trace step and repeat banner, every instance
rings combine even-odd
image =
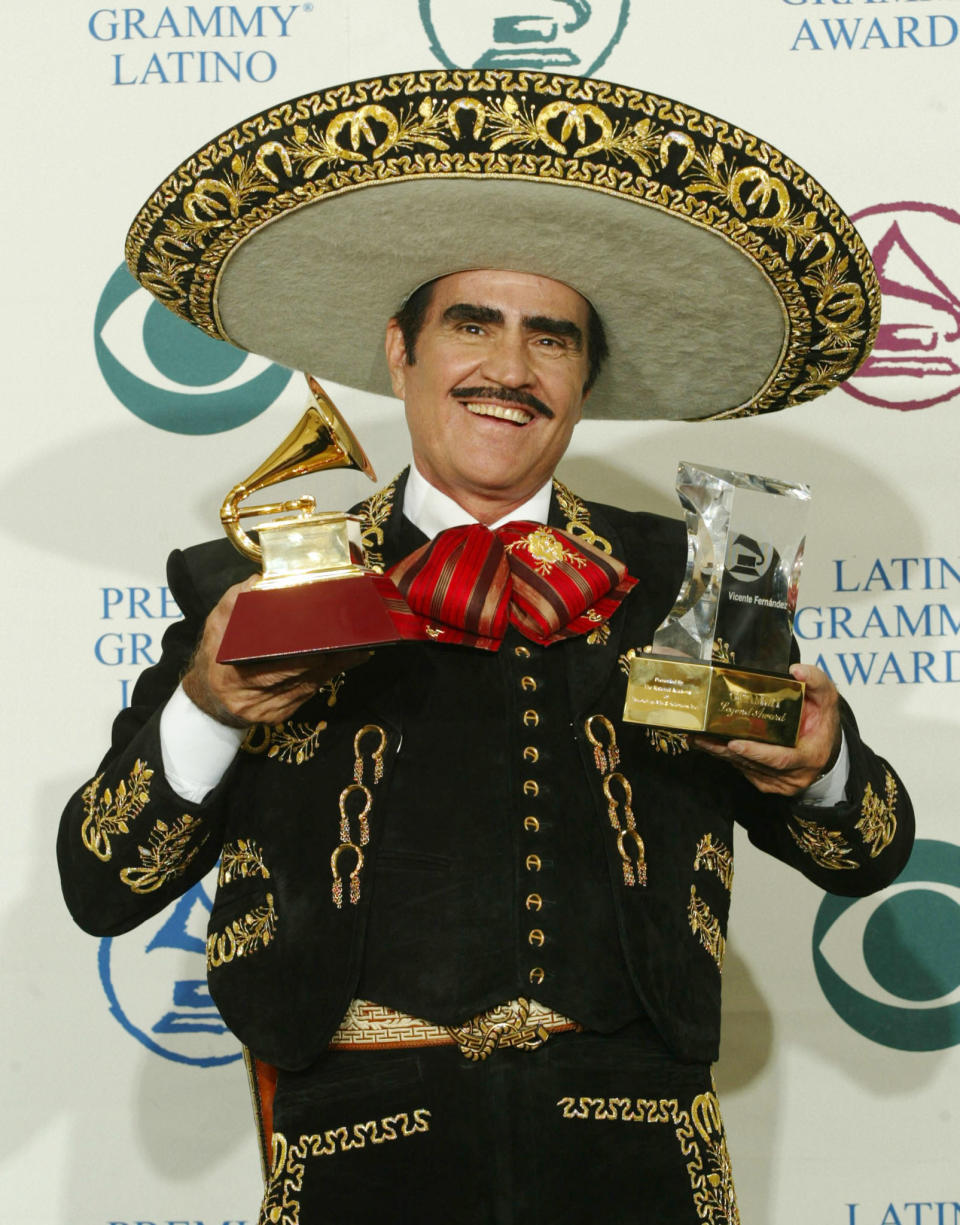
[[[72,927],[59,895],[53,847],[58,816],[67,795],[91,774],[107,743],[109,723],[178,611],[163,582],[168,550],[218,533],[219,502],[286,434],[306,402],[301,376],[196,334],[139,290],[121,262],[124,233],[144,198],[173,166],[214,133],[276,101],[357,77],[441,66],[522,65],[599,76],[687,101],[760,133],[812,169],[860,224],[885,294],[883,323],[873,356],[849,385],[772,418],[709,424],[583,423],[559,474],[580,495],[675,514],[674,474],[680,458],[810,483],[813,506],[796,628],[805,659],[824,667],[856,710],[867,740],[895,761],[916,802],[918,847],[899,882],[863,901],[829,897],[741,841],[725,981],[723,1048],[718,1071],[744,1225],[956,1225],[960,1220],[960,819],[960,529],[960,185],[956,166],[960,9],[956,0],[322,0],[277,4],[159,3],[117,8],[54,0],[5,12],[4,397],[0,479],[5,582],[4,819],[0,913],[3,985],[0,1217],[43,1225],[254,1225],[262,1187],[243,1063],[205,988],[204,942],[210,882],[131,935],[97,942]],[[386,481],[408,460],[399,403],[331,385],[329,389]],[[368,492],[363,476],[339,471],[311,482],[322,506],[344,507]]]

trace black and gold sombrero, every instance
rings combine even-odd
[[[849,376],[869,352],[879,321],[879,290],[869,254],[846,215],[814,178],[772,146],[722,120],[663,97],[587,78],[480,69],[399,74],[329,88],[271,108],[222,133],[176,169],[142,207],[127,236],[127,263],[140,282],[163,303],[206,333],[322,378],[377,392],[390,392],[382,341],[385,322],[414,287],[440,275],[473,268],[517,269],[565,281],[594,303],[607,329],[611,357],[586,406],[588,416],[627,418],[720,418],[774,411],[824,393]]]

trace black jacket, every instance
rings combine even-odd
[[[760,794],[728,766],[688,749],[684,737],[622,722],[628,652],[647,646],[678,592],[685,562],[684,531],[677,521],[577,501],[575,520],[607,541],[640,582],[607,625],[596,633],[543,649],[511,632],[498,654],[431,642],[391,646],[304,705],[284,726],[256,728],[217,788],[199,805],[180,800],[163,777],[158,713],[184,671],[207,614],[225,588],[252,570],[224,539],[171,555],[168,583],[185,617],[166,632],[162,660],[139,678],[131,706],[115,720],[112,746],[95,779],[71,798],[62,820],[59,849],[64,895],[76,921],[93,934],[114,935],[132,928],[198,881],[223,856],[207,946],[210,989],[228,1025],[259,1058],[285,1068],[305,1067],[322,1052],[355,994],[442,1024],[453,1024],[517,994],[527,994],[592,1028],[608,1031],[645,1012],[680,1059],[714,1060],[719,1040],[721,970],[730,893],[734,824],[743,826],[754,843],[830,892],[861,896],[892,882],[910,854],[913,824],[910,800],[891,768],[862,744],[849,709],[842,716],[850,754],[849,801],[826,810]],[[402,477],[390,497],[367,504],[368,540],[387,567],[426,539],[401,516]],[[572,499],[554,499],[550,522],[569,523]],[[612,728],[620,763],[611,760],[608,727]],[[641,843],[647,879],[634,869]]]

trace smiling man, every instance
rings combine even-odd
[[[653,382],[680,380],[688,404],[703,395],[722,416],[745,379],[752,410],[776,387],[789,398],[804,375],[776,330],[785,316],[757,271],[757,243],[744,241],[744,268],[730,267],[726,237],[686,288],[673,273],[662,297],[627,292],[597,237],[585,254],[569,235],[616,233],[618,258],[628,227],[568,227],[569,198],[591,162],[555,161],[533,212],[521,158],[515,209],[504,209],[497,178],[493,213],[475,234],[464,211],[452,237],[427,225],[435,183],[375,197],[397,209],[394,245],[406,296],[386,325],[386,370],[356,381],[393,390],[404,401],[413,465],[357,510],[370,562],[392,575],[411,608],[411,641],[367,655],[236,665],[215,662],[225,622],[252,567],[221,540],[172,554],[168,579],[185,619],[167,632],[162,661],[142,675],[97,775],[74,795],[62,819],[59,863],[72,914],[92,932],[119,934],[156,912],[221,862],[207,945],[210,989],[225,1019],[250,1052],[268,1174],[260,1223],[364,1225],[382,1216],[416,1225],[588,1225],[730,1225],[738,1220],[730,1163],[710,1070],[719,1042],[720,990],[736,826],[762,850],[827,890],[865,894],[891,881],[912,844],[912,808],[893,770],[861,742],[854,719],[823,672],[796,663],[807,694],[797,747],[699,740],[623,722],[624,658],[648,644],[683,583],[687,551],[681,523],[583,500],[554,477],[580,416],[597,401],[629,410],[652,371],[618,384],[614,364],[667,313],[681,349],[693,331],[707,359],[667,354]],[[393,265],[363,282],[337,242],[317,243],[317,216],[337,227],[336,198],[267,186],[238,212],[233,258],[225,228],[211,249],[224,264],[213,278],[198,238],[198,279],[188,293],[159,258],[199,206],[186,169],[183,201],[165,201],[155,246],[142,250],[142,275],[206,325],[216,316],[232,339],[295,357],[299,344],[339,374],[370,369],[371,327],[355,299],[392,293]],[[534,112],[557,83],[504,76],[451,101],[451,82],[408,81],[420,114]],[[714,318],[696,326],[717,276],[716,305],[750,304],[757,317],[731,355]],[[578,138],[565,101],[554,98],[542,114],[545,146]],[[305,306],[318,291],[358,325],[325,333]],[[473,128],[439,214],[449,213],[479,157]],[[250,155],[279,181],[276,134]],[[790,296],[798,333],[810,338],[816,313]],[[151,201],[132,231],[137,246],[158,215]],[[681,208],[675,240],[702,240]],[[858,268],[857,238],[840,225],[831,241],[847,243]],[[279,277],[278,247],[300,252]],[[491,201],[479,170],[475,200]],[[558,195],[552,175],[571,176]]]
[[[386,350],[394,393],[403,400],[416,468],[425,480],[484,524],[505,518],[547,483],[568,446],[589,388],[589,305],[576,291],[555,281],[522,273],[481,270],[448,276],[418,292],[427,299],[422,326],[414,333],[403,312],[388,324]],[[594,345],[603,345],[601,330],[594,326]]]

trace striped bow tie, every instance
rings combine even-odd
[[[513,521],[493,531],[479,524],[448,529],[390,569],[389,575],[410,607],[410,614],[398,614],[404,637],[464,644],[492,651],[498,650],[509,623],[537,644],[546,645],[592,631],[609,618],[636,583],[622,562],[579,540],[568,532],[527,521]]]

